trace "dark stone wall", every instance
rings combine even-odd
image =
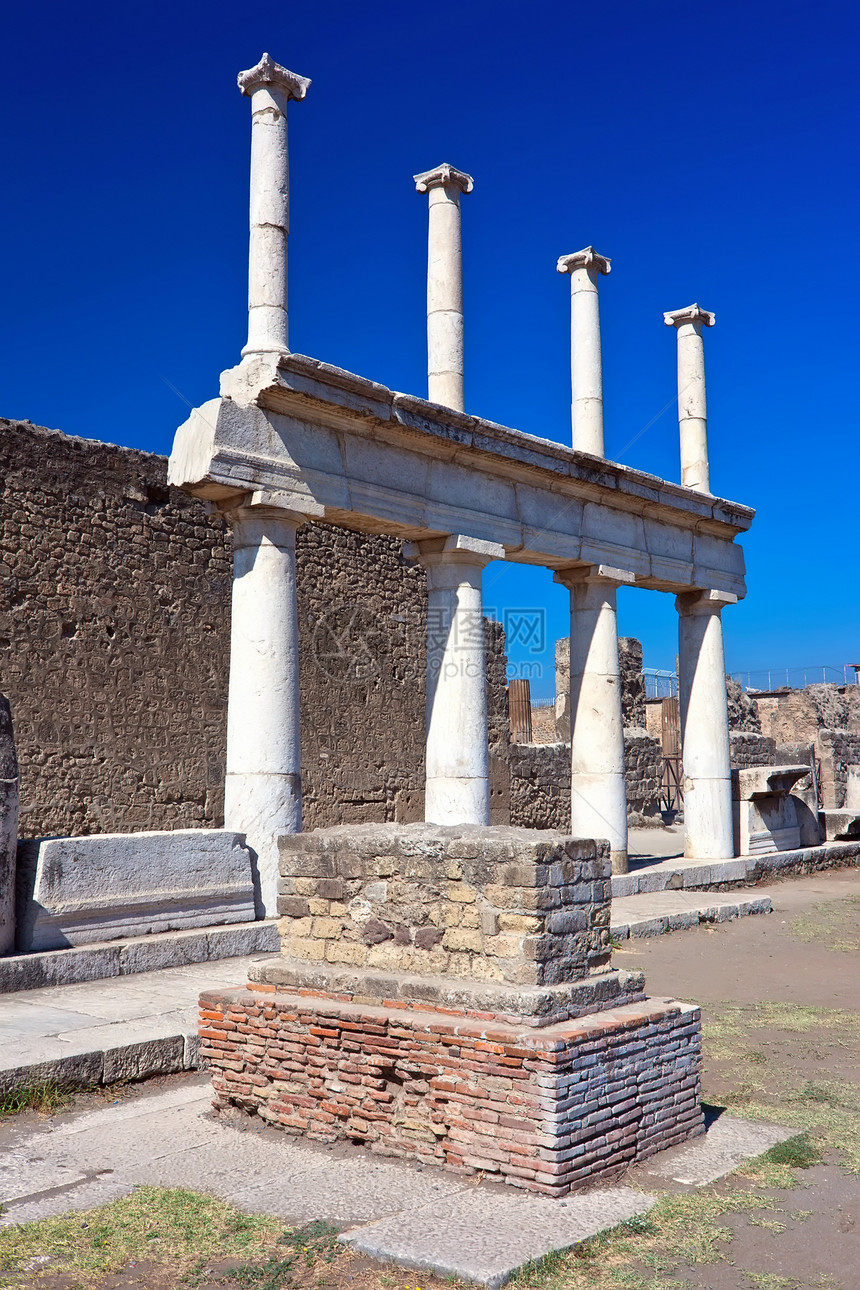
[[[12,702],[21,772],[21,836],[215,826],[222,822],[232,558],[229,529],[201,503],[166,485],[165,458],[20,423],[0,420],[0,686]],[[419,820],[423,817],[426,591],[424,570],[404,562],[400,540],[312,524],[299,530],[297,546],[301,674],[302,758],[306,828],[345,823]],[[503,630],[498,624],[488,624],[488,698],[494,821],[507,822],[507,710]]]

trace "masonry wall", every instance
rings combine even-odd
[[[571,795],[571,751],[568,743],[537,744],[512,744],[509,750],[510,782],[510,820],[512,825],[529,828],[569,830],[571,825],[570,801]],[[641,824],[653,819],[659,822],[659,800],[662,771],[661,743],[645,729],[633,727],[624,730],[626,779],[629,824]]]
[[[21,837],[215,826],[222,822],[232,562],[229,529],[202,504],[166,485],[166,458],[16,422],[0,420],[0,687],[11,700],[21,772]],[[423,569],[405,564],[399,540],[308,524],[298,534],[303,786],[307,827],[344,822],[421,819],[423,815],[425,578]],[[506,823],[508,789],[504,639],[500,625],[487,626],[493,818]]]

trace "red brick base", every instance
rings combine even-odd
[[[349,1140],[384,1154],[420,1159],[463,1171],[496,1174],[510,1183],[557,1197],[596,1178],[607,1179],[638,1160],[704,1131],[700,1101],[701,1027],[698,1007],[657,998],[537,1030],[453,1013],[406,1006],[389,1000],[378,1006],[255,984],[244,991],[208,992],[201,996],[201,1055],[212,1070],[216,1109],[236,1104],[291,1132],[324,1141]]]

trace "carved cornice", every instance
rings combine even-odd
[[[429,171],[413,176],[417,192],[425,193],[434,188],[443,187],[452,187],[457,188],[464,193],[472,192],[474,182],[472,176],[458,170],[447,163],[443,164]]]
[[[576,269],[594,267],[599,274],[608,275],[611,270],[611,259],[596,252],[592,245],[575,253],[560,257],[557,263],[557,272],[562,273],[571,273]]]
[[[715,322],[715,314],[702,309],[696,302],[681,310],[670,312],[664,312],[664,325],[677,327],[688,322],[699,322],[706,326],[713,326]]]
[[[251,96],[255,89],[267,85],[271,85],[286,92],[289,99],[303,100],[312,81],[288,70],[275,62],[268,53],[264,53],[259,63],[253,68],[240,72],[237,78],[238,87],[244,95]]]

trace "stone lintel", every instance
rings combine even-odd
[[[608,275],[611,271],[611,259],[596,252],[592,245],[577,252],[559,257],[556,270],[560,273],[572,273],[575,269],[586,268],[594,268],[599,274]]]
[[[293,72],[276,63],[268,53],[264,53],[256,67],[238,73],[237,83],[243,95],[251,96],[256,89],[268,85],[285,92],[288,98],[300,101],[304,99],[311,84],[311,80]]]
[[[473,177],[453,167],[447,163],[443,163],[435,168],[413,176],[417,192],[425,193],[435,188],[456,188],[463,193],[468,193],[472,191],[474,183]]]
[[[696,302],[687,307],[673,312],[664,312],[664,325],[677,327],[683,324],[698,322],[707,327],[715,325],[715,314],[702,309]]]

